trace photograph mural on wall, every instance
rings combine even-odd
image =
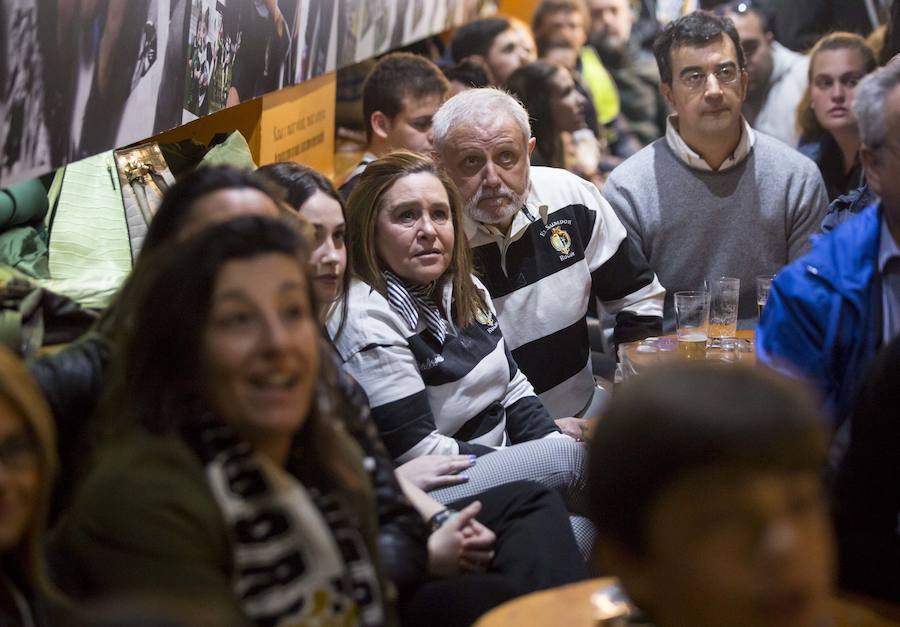
[[[82,158],[139,141],[215,111],[315,77],[452,27],[496,5],[489,0],[103,0],[4,0],[0,18],[0,188]]]

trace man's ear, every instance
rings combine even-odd
[[[675,105],[673,97],[672,88],[670,84],[661,81],[659,88],[660,92],[665,99],[668,104],[670,108],[674,113],[675,110]]]
[[[370,117],[370,121],[373,133],[381,139],[386,140],[391,127],[391,121],[382,111],[374,111]]]
[[[528,144],[528,152],[529,156],[532,154],[536,146],[536,138],[532,136],[528,141],[527,146]]]
[[[764,36],[766,41],[769,46],[771,46],[775,39],[774,33],[771,31],[767,31]]]
[[[748,91],[749,78],[749,74],[746,69],[741,70],[740,80],[742,91],[742,95],[741,100],[742,104],[746,99]]]
[[[874,150],[865,144],[861,144],[859,151],[860,161],[864,170],[866,181],[870,187],[876,194],[880,195],[882,188],[880,178],[880,174],[877,167],[878,163],[878,158]]]

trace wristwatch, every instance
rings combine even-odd
[[[428,521],[429,526],[432,533],[436,531],[448,521],[458,515],[458,511],[446,508],[433,515]]]

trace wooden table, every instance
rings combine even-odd
[[[531,594],[506,603],[486,614],[476,623],[474,627],[596,627],[594,610],[590,602],[591,595],[601,588],[614,582],[613,578],[599,578]],[[873,602],[857,597],[836,596],[832,602],[834,623],[832,627],[900,627],[900,609],[877,602]]]
[[[642,345],[646,342],[631,342],[620,345],[619,350],[620,369],[625,378],[652,366],[655,364],[677,359],[685,359],[685,355],[677,350],[677,336],[671,335],[659,337],[656,352],[644,352]],[[736,334],[737,338],[749,342],[750,352],[726,353],[718,349],[707,350],[703,357],[709,361],[719,360],[754,365],[756,361],[753,330],[739,330]]]

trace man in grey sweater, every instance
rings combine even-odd
[[[741,114],[748,78],[737,32],[731,21],[697,11],[672,22],[656,40],[654,50],[662,81],[661,91],[675,112],[668,120],[666,136],[643,149],[613,171],[602,191],[666,289],[665,331],[674,329],[673,294],[681,290],[702,289],[704,282],[723,275],[741,279],[739,327],[751,327],[756,316],[755,277],[774,273],[809,249],[809,236],[817,230],[828,203],[824,185],[815,163],[779,141],[753,131]]]

